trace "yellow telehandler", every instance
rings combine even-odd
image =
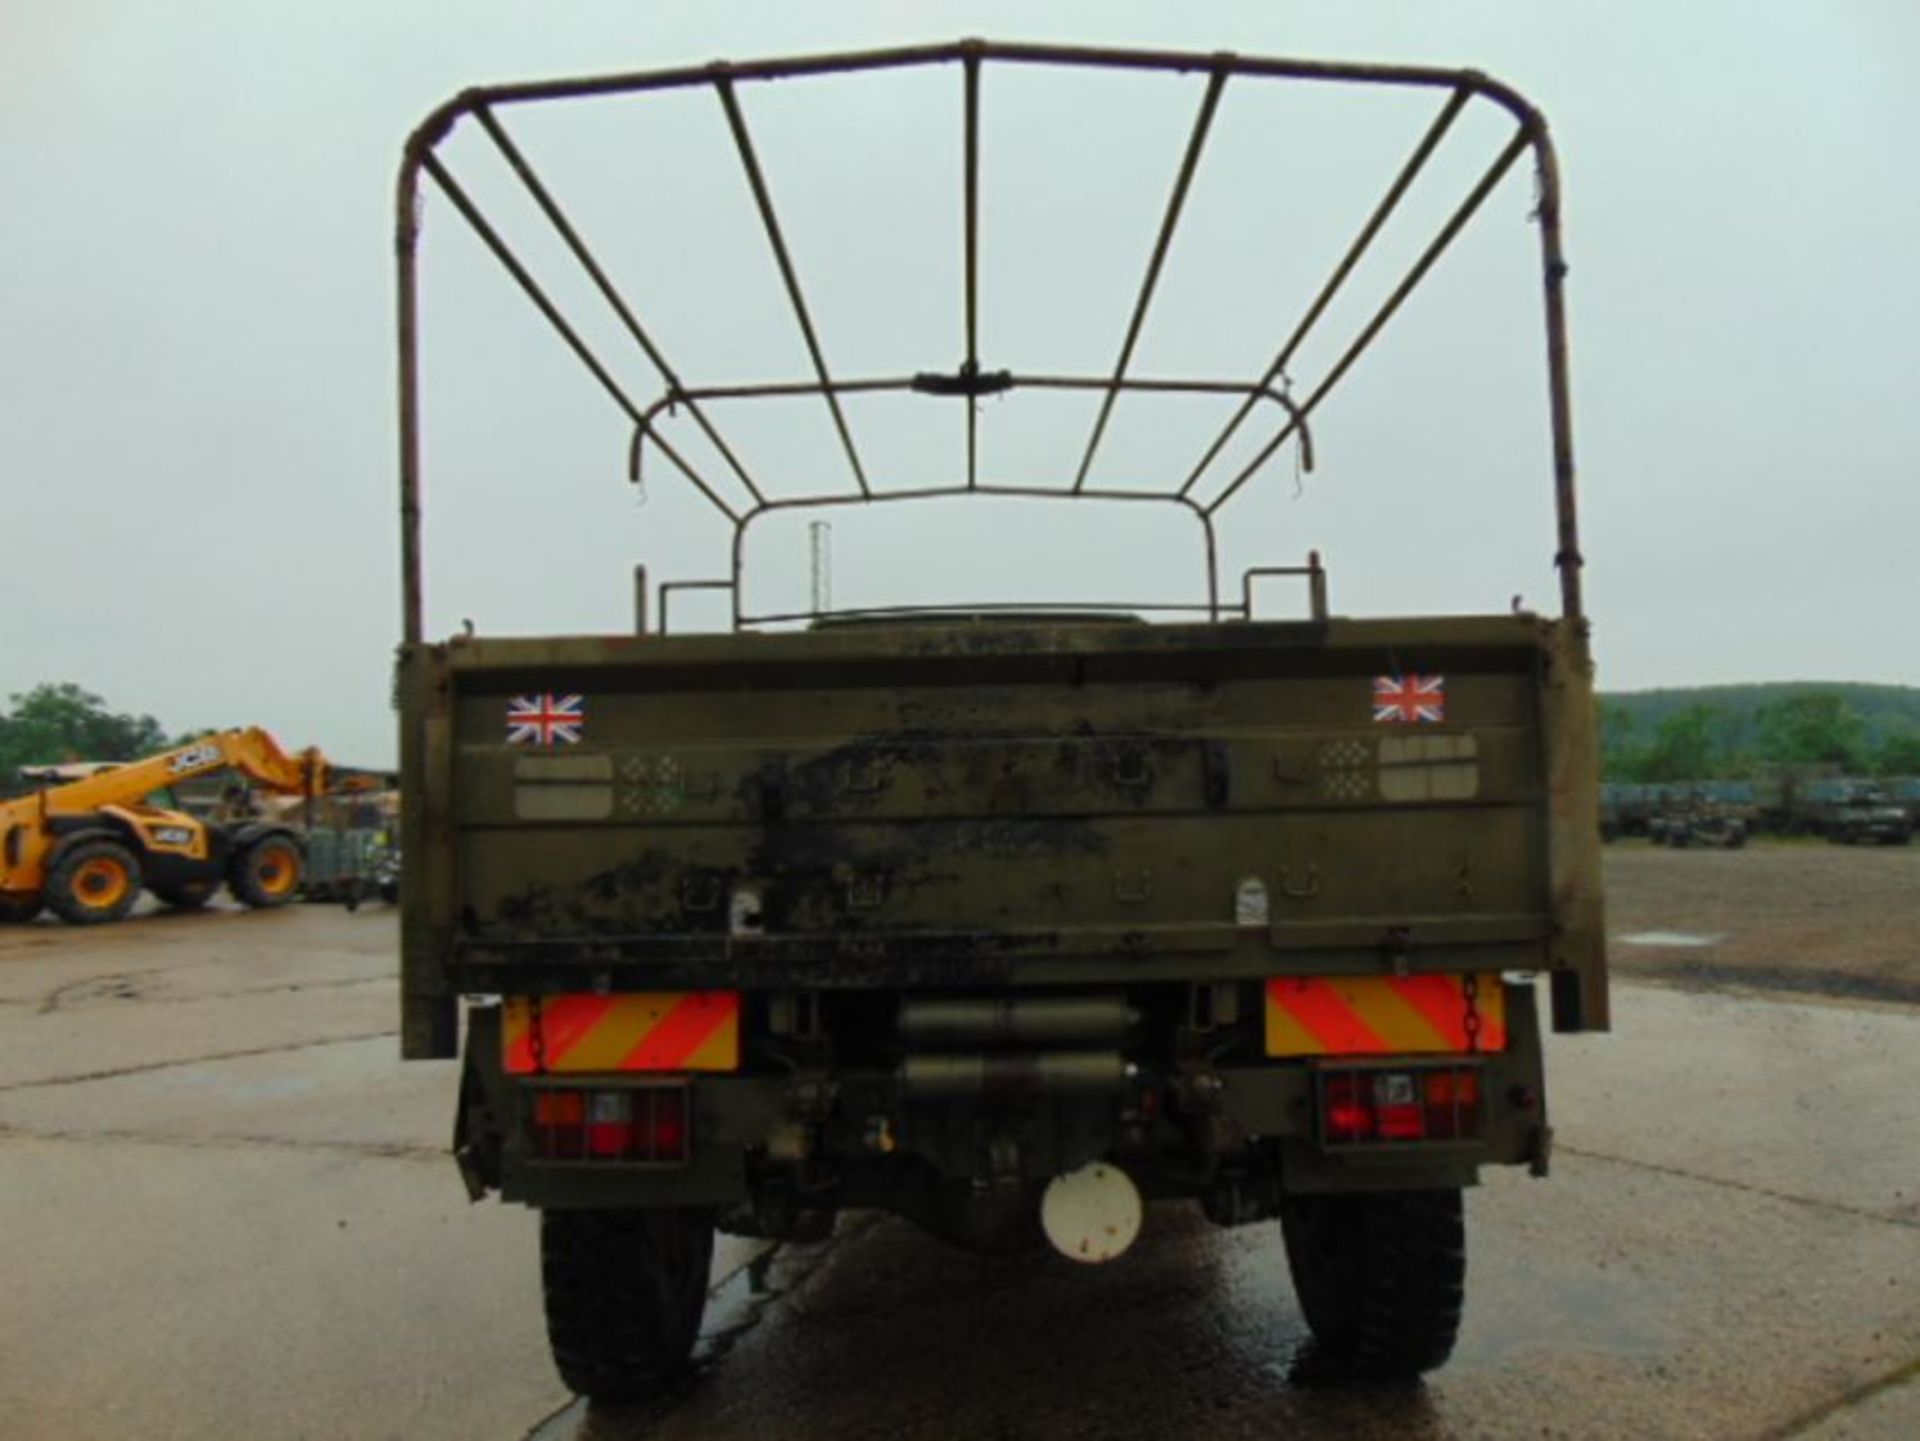
[[[305,854],[299,832],[283,821],[245,818],[234,822],[199,818],[162,801],[171,786],[194,777],[229,770],[269,792],[315,798],[332,789],[333,769],[315,747],[289,756],[265,730],[249,727],[215,732],[153,757],[115,766],[0,804],[0,921],[29,921],[45,907],[72,924],[100,923],[124,918],[144,887],[166,904],[187,909],[205,904],[223,884],[248,907],[281,906],[299,893]]]

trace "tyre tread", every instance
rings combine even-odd
[[[1303,1310],[1323,1359],[1339,1372],[1362,1380],[1405,1381],[1445,1363],[1454,1348],[1464,1303],[1465,1243],[1461,1196],[1455,1189],[1294,1198],[1291,1222],[1284,1220],[1288,1252]],[[1335,1255],[1317,1262],[1308,1227],[1330,1228]]]
[[[80,925],[114,922],[125,917],[137,901],[143,882],[139,860],[131,849],[114,839],[100,838],[77,843],[61,857],[48,875],[44,893],[47,906],[66,923]],[[121,899],[108,907],[87,906],[74,889],[73,875],[85,862],[108,853],[126,869],[129,883]]]
[[[565,1211],[542,1213],[542,1275],[549,1343],[556,1368],[568,1388],[595,1401],[622,1404],[651,1399],[671,1389],[686,1372],[704,1308],[713,1241],[712,1220],[705,1213],[674,1211]]]

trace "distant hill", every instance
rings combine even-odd
[[[1869,744],[1877,745],[1890,730],[1920,726],[1920,687],[1846,682],[1787,682],[1602,692],[1601,702],[1620,707],[1630,715],[1635,733],[1651,735],[1668,716],[1696,705],[1707,705],[1727,713],[1727,740],[1739,748],[1751,742],[1752,714],[1762,706],[1800,693],[1838,694],[1866,723]]]

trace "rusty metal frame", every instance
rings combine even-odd
[[[634,427],[628,470],[637,483],[649,442],[730,523],[733,533],[731,579],[669,583],[660,589],[663,630],[669,594],[686,589],[730,589],[735,628],[806,619],[808,614],[753,616],[741,607],[745,536],[755,520],[783,510],[974,494],[1000,497],[1160,502],[1190,513],[1201,526],[1207,559],[1207,596],[1193,605],[1125,605],[1125,609],[1252,617],[1252,576],[1296,572],[1255,569],[1243,577],[1240,604],[1221,600],[1216,516],[1291,439],[1311,470],[1310,419],[1527,149],[1533,151],[1543,282],[1559,574],[1563,615],[1579,618],[1582,608],[1556,159],[1543,116],[1514,90],[1476,71],[1348,64],[1244,56],[960,40],[941,44],[474,88],[438,107],[409,137],[395,190],[404,636],[411,644],[423,640],[418,280],[421,176],[434,183]],[[980,79],[987,64],[1204,75],[1205,88],[1112,372],[1099,377],[982,372],[979,353]],[[739,101],[740,86],[785,79],[957,64],[963,82],[963,360],[953,372],[838,380],[830,370]],[[1442,107],[1264,373],[1253,381],[1146,378],[1130,375],[1131,361],[1225,88],[1230,79],[1339,83],[1442,92]],[[715,92],[814,372],[811,381],[690,387],[682,380],[507,130],[499,112],[518,105],[704,88]],[[1513,135],[1382,304],[1302,402],[1293,401],[1287,367],[1469,103],[1491,102],[1515,120]],[[457,122],[474,119],[665,385],[660,397],[644,406],[631,397],[435,153]],[[1160,491],[1091,487],[1087,482],[1116,401],[1123,392],[1234,395],[1242,403],[1179,486]],[[826,404],[854,483],[850,492],[774,499],[727,445],[708,407],[732,401],[815,395]],[[1102,399],[1070,488],[981,483],[978,472],[978,401],[1017,389],[1091,391]],[[841,397],[888,392],[962,399],[967,407],[965,482],[907,490],[876,489],[866,475]],[[659,432],[658,417],[683,405],[750,500],[734,504]],[[1201,481],[1264,399],[1284,409],[1287,418],[1225,485],[1201,501]],[[973,604],[963,610],[1048,609],[1045,605]],[[1309,567],[1324,604],[1317,557]]]

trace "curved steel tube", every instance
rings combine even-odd
[[[943,64],[961,65],[964,79],[966,354],[958,391],[969,404],[967,483],[930,494],[978,493],[1172,500],[1199,517],[1208,541],[1210,614],[1220,614],[1213,516],[1293,433],[1310,465],[1305,422],[1520,150],[1534,152],[1545,313],[1559,570],[1564,616],[1580,617],[1582,602],[1565,315],[1558,168],[1545,120],[1517,91],[1476,71],[1412,66],[1347,64],[1194,52],[1131,50],[964,40],[939,44],[472,88],[437,107],[409,137],[395,181],[395,229],[404,636],[415,644],[423,638],[423,611],[418,279],[420,177],[424,169],[449,184],[433,153],[460,120],[472,115],[499,139],[493,108],[550,101],[712,87],[734,120],[736,86],[747,83]],[[1310,325],[1465,103],[1479,97],[1507,111],[1518,127],[1514,140],[1463,210],[1328,377],[1301,406],[1271,388],[1302,328],[1264,379],[1252,385],[1133,381],[1125,377],[1129,345],[1110,379],[1026,377],[1024,385],[1102,389],[1110,401],[1121,389],[1214,389],[1277,401],[1289,411],[1289,425],[1205,508],[1187,495],[1226,441],[1223,435],[1176,495],[1103,491],[1000,490],[977,485],[971,412],[978,393],[977,302],[979,74],[985,63],[1205,74],[1216,92],[1229,76],[1447,91],[1448,103],[1302,324]],[[630,465],[636,469],[647,433],[715,506],[733,520],[736,566],[745,527],[760,514],[801,504],[838,504],[905,498],[913,492],[886,492],[798,501],[766,501],[742,472],[755,506],[736,511],[652,429],[663,405],[748,394],[820,394],[828,401],[862,492],[869,490],[836,398],[865,389],[912,389],[913,381],[851,382],[833,380],[817,343],[810,344],[817,379],[809,386],[684,389],[622,300],[616,307],[669,385],[667,397],[638,415]],[[816,338],[742,125],[734,130],[760,212],[810,343]],[[493,248],[564,338],[578,337],[511,255]],[[541,204],[598,285],[598,267],[556,210]],[[576,343],[574,350],[605,385],[609,378],[592,353]],[[1143,317],[1162,246],[1133,313]],[[715,429],[708,435],[730,462],[734,459]],[[460,208],[486,239],[485,221]],[[1175,185],[1175,213],[1185,185]],[[610,281],[601,291],[613,303]]]

